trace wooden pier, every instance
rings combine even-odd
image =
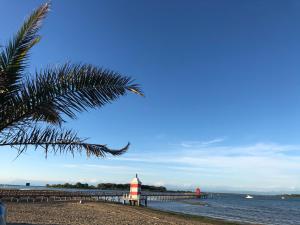
[[[94,190],[90,191],[80,191],[76,190],[72,191],[41,190],[22,190],[4,189],[0,189],[0,201],[25,202],[39,202],[62,201],[100,201],[111,202],[124,203],[124,195],[128,194],[128,192],[122,191],[98,191]],[[193,193],[161,192],[142,192],[141,196],[144,200],[146,206],[148,201],[173,201],[185,199],[192,199],[198,197]],[[200,198],[204,199],[212,196],[206,193],[202,193]]]

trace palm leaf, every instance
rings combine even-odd
[[[53,68],[49,68],[36,73],[35,76],[24,77],[26,67],[30,49],[40,40],[40,36],[36,33],[40,30],[41,23],[49,10],[49,5],[47,2],[32,13],[12,40],[0,52],[0,146],[10,146],[18,149],[19,154],[27,150],[28,146],[41,147],[45,149],[46,155],[50,152],[58,153],[68,152],[72,153],[85,151],[89,155],[93,155],[101,158],[107,154],[118,155],[123,153],[128,149],[129,144],[119,150],[113,150],[104,145],[87,143],[85,139],[81,139],[73,131],[61,129],[61,125],[64,121],[63,118],[68,117],[75,120],[77,113],[93,108],[99,108],[106,104],[114,101],[130,92],[144,96],[141,89],[131,78],[109,70],[105,70],[91,65],[81,64],[66,64]],[[41,122],[46,122],[46,125],[38,126]]]
[[[26,67],[27,63],[28,55],[29,51],[35,44],[39,42],[41,36],[37,35],[38,30],[39,31],[42,21],[45,17],[49,9],[49,3],[46,3],[34,11],[28,19],[24,23],[13,39],[8,43],[7,47],[3,49],[0,53],[0,101],[4,101],[6,97],[5,96],[14,92],[18,91],[21,78],[22,80],[22,73]]]
[[[141,95],[143,94],[138,85],[133,83],[132,79],[109,70],[105,70],[89,65],[66,64],[60,67],[47,69],[36,74],[36,79],[27,79],[19,94],[12,98],[9,104],[5,104],[0,111],[0,130],[14,125],[27,119],[33,119],[37,121],[44,121],[55,124],[61,124],[63,114],[73,119],[76,118],[76,112],[81,112],[90,108],[102,107],[105,104],[110,103],[129,92]]]
[[[10,129],[6,132],[2,132],[0,135],[0,146],[10,146],[16,148],[18,151],[18,155],[26,151],[29,146],[33,146],[36,150],[39,146],[40,147],[44,148],[46,156],[47,156],[49,152],[56,153],[70,153],[74,156],[75,153],[85,151],[88,156],[105,157],[107,153],[115,156],[120,155],[127,151],[129,143],[121,149],[117,150],[110,149],[106,145],[94,144],[87,143],[86,139],[82,139],[78,137],[76,133],[70,130],[64,130],[59,128],[49,127],[40,127],[36,126],[32,127],[28,126],[26,128],[22,127],[22,129]]]

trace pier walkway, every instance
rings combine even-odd
[[[86,201],[106,201],[123,203],[123,196],[129,192],[123,191],[110,191],[88,190],[83,191],[75,190],[66,191],[46,190],[24,190],[4,189],[0,189],[0,201],[23,202],[38,202],[61,201]],[[142,192],[141,196],[148,201],[173,201],[183,199],[188,199],[197,198],[196,194],[191,192],[180,193],[178,192]],[[212,195],[207,193],[202,193],[199,198],[205,198],[212,197]]]

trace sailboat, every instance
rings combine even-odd
[[[244,198],[248,199],[252,199],[254,197],[250,195],[248,195]]]

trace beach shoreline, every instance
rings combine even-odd
[[[163,211],[156,209],[144,207],[135,207],[119,204],[103,202],[86,202],[80,205],[78,201],[74,202],[60,202],[38,203],[16,203],[7,202],[8,214],[7,221],[9,225],[64,225],[68,224],[73,225],[97,225],[104,224],[108,225],[127,224],[133,225],[156,224],[196,225],[219,225],[223,224],[227,225],[242,224],[242,223],[233,222],[201,216],[192,215],[167,211]]]

